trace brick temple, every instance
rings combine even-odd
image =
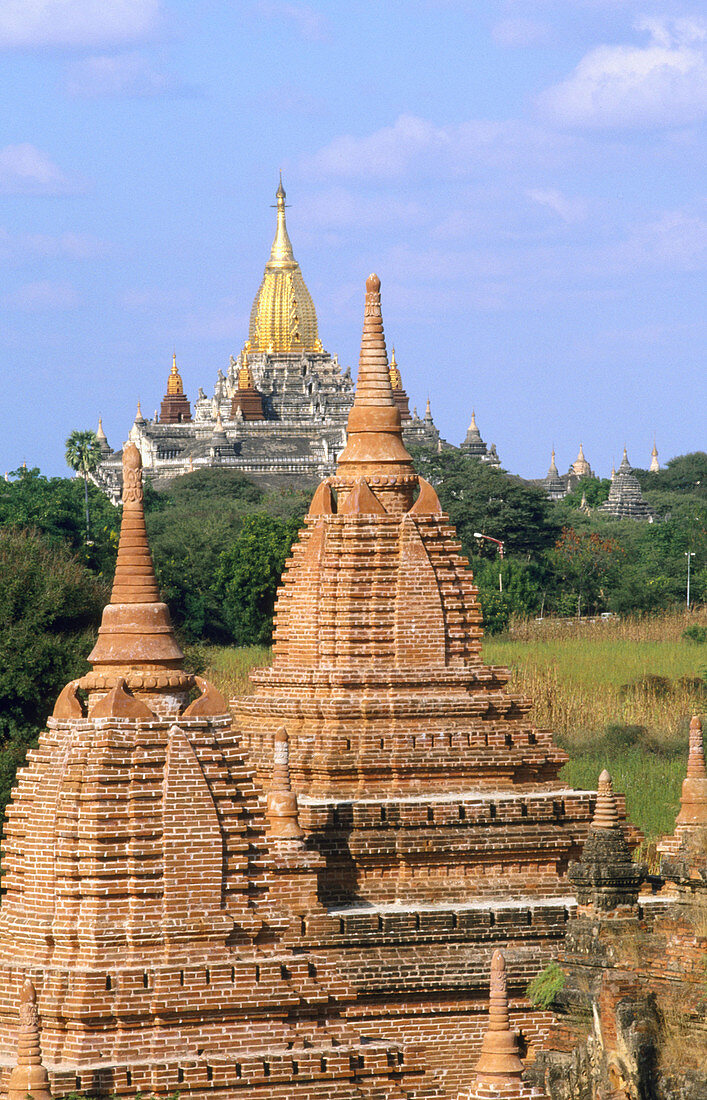
[[[566,871],[579,857],[591,824],[596,795],[570,789],[557,777],[566,757],[528,718],[530,702],[508,691],[508,671],[483,665],[481,616],[471,573],[432,487],[416,474],[403,439],[384,340],[378,278],[367,281],[359,376],[336,474],[321,482],[286,571],[278,602],[273,667],[253,674],[255,693],[228,705],[210,683],[187,672],[156,582],[145,531],[141,460],[134,444],[123,449],[124,512],[115,578],[87,675],[66,685],[13,793],[4,842],[4,896],[0,913],[0,1079],[5,1094],[21,1057],[37,1059],[36,1019],[41,1019],[41,1055],[54,1096],[78,1089],[92,1096],[149,1094],[286,1100],[424,1098],[491,1094],[480,1053],[510,1055],[510,1095],[523,1095],[516,1062],[543,1042],[552,1018],[525,1000],[526,984],[557,951],[577,905]],[[487,1029],[507,1037],[481,1042]]]

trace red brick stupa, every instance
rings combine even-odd
[[[290,785],[285,733],[276,738],[276,766],[267,769],[271,797],[261,800],[240,752],[225,701],[209,683],[185,672],[166,606],[160,600],[145,533],[140,457],[135,445],[124,448],[124,509],[114,586],[91,658],[92,672],[66,686],[14,789],[4,841],[4,896],[0,910],[0,1087],[13,1100],[49,1100],[39,1053],[36,1012],[42,1012],[42,1058],[54,1097],[76,1090],[91,1096],[152,1094],[254,1100],[264,1096],[292,1100],[415,1098],[420,1058],[390,1042],[363,1043],[339,1013],[338,999],[355,997],[346,977],[298,941],[303,919],[324,913],[316,893],[322,855],[306,847],[297,824],[297,798]]]
[[[543,967],[563,934],[575,901],[565,875],[569,860],[578,858],[591,821],[594,795],[569,789],[557,774],[567,758],[547,731],[536,730],[528,720],[530,701],[507,690],[508,670],[483,665],[481,615],[471,571],[432,486],[416,474],[402,438],[400,413],[392,390],[381,317],[380,281],[372,275],[366,285],[365,313],[356,396],[336,476],[320,484],[283,579],[277,605],[273,665],[253,673],[254,694],[233,701],[244,745],[266,786],[279,730],[288,731],[290,779],[307,845],[324,856],[317,889],[326,909],[303,919],[301,942],[325,954],[356,989],[353,999],[342,998],[342,1010],[362,1034],[422,1043],[432,1082],[453,1097],[474,1079],[492,950],[504,947],[517,1021],[530,1045],[543,1033],[543,1017],[522,999],[527,982]]]

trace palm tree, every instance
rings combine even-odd
[[[88,488],[88,475],[96,470],[102,458],[102,453],[100,443],[95,432],[91,430],[74,430],[67,439],[65,455],[67,463],[78,475],[84,478],[85,498],[86,540],[87,545],[90,540],[90,526]]]

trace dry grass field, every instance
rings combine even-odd
[[[532,719],[537,726],[554,730],[558,741],[571,755],[563,775],[572,786],[594,789],[599,771],[608,766],[617,789],[626,793],[629,816],[650,839],[672,830],[686,765],[688,723],[692,713],[707,713],[707,644],[688,640],[683,634],[689,626],[707,627],[707,608],[689,615],[674,612],[655,618],[595,621],[553,620],[514,623],[508,635],[484,641],[483,662],[512,668],[512,688],[533,700]],[[206,650],[207,674],[228,697],[249,691],[248,673],[252,667],[269,663],[272,654],[265,646],[245,649],[213,648]]]

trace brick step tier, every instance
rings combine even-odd
[[[192,1057],[183,1054],[165,1062],[158,1054],[145,1060],[143,1044],[135,1049],[140,1052],[127,1064],[105,1064],[81,1067],[80,1072],[46,1061],[54,1096],[81,1091],[85,1095],[177,1095],[194,1100],[204,1100],[215,1095],[235,1096],[240,1100],[261,1100],[265,1096],[274,1100],[329,1100],[333,1095],[339,1100],[434,1100],[443,1094],[425,1077],[419,1053],[409,1046],[404,1053],[398,1044],[377,1043],[345,1044],[335,1040],[290,1043],[290,1049],[265,1044],[260,1048],[246,1042],[233,1052],[215,1051]],[[9,1070],[4,1065],[0,1071],[0,1087],[4,1087]]]

